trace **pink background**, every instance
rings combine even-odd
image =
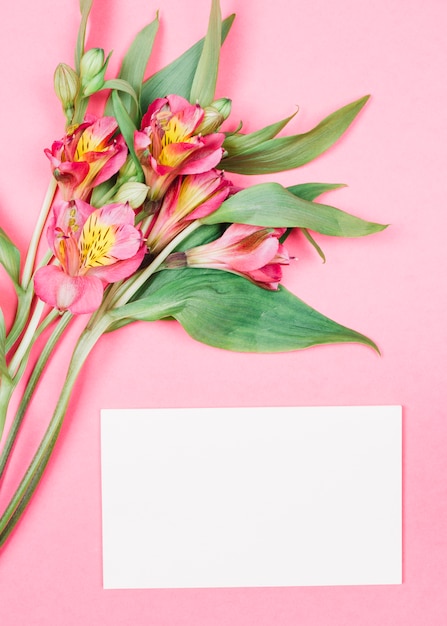
[[[223,15],[236,12],[238,17],[223,51],[218,95],[233,97],[233,122],[243,119],[249,131],[291,114],[297,104],[301,109],[289,129],[304,133],[336,108],[371,92],[372,100],[343,139],[317,161],[296,171],[271,177],[285,184],[313,181],[349,183],[349,187],[327,195],[325,200],[367,219],[392,224],[386,232],[364,239],[340,240],[318,237],[329,259],[325,266],[301,238],[295,238],[291,251],[300,259],[286,271],[285,285],[307,302],[329,316],[376,339],[383,357],[359,345],[320,347],[297,353],[274,355],[231,354],[194,343],[176,323],[138,324],[103,338],[88,361],[75,392],[59,444],[43,482],[17,532],[0,556],[0,624],[40,625],[257,626],[332,626],[443,625],[447,623],[447,547],[446,426],[444,405],[447,345],[444,235],[447,225],[447,213],[441,179],[446,161],[445,3],[440,0],[378,0],[370,3],[354,1],[293,0],[221,0]],[[99,421],[100,408],[186,406],[330,405],[335,404],[402,404],[404,408],[404,585],[372,587],[106,591],[102,590]],[[16,0],[3,8],[0,133],[3,148],[0,194],[1,226],[25,249],[50,175],[43,149],[63,134],[63,118],[52,92],[52,74],[58,61],[72,62],[78,19],[77,0]],[[178,55],[205,32],[210,0],[158,0],[95,0],[88,45],[114,49],[109,76],[135,33],[160,10],[162,25],[150,68],[154,70]],[[56,394],[70,346],[67,340],[54,362],[45,386],[28,417],[19,454],[24,458]],[[1,300],[10,315],[11,291],[1,271]]]

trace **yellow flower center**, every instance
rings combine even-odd
[[[116,227],[112,225],[101,223],[98,219],[98,215],[92,214],[85,223],[79,240],[80,260],[80,264],[86,271],[90,268],[110,265],[116,262],[116,258],[109,254],[114,245],[116,240]]]

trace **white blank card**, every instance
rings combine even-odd
[[[103,410],[101,418],[104,588],[182,588],[401,584],[401,406],[371,406],[367,407],[296,407],[185,409]]]

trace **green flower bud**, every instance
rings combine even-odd
[[[74,113],[74,104],[79,91],[80,82],[77,74],[68,64],[60,63],[56,68],[54,75],[54,86],[55,92],[61,103],[68,123],[71,123]]]
[[[220,98],[212,103],[211,106],[218,110],[223,117],[225,121],[229,116],[231,112],[232,103],[231,99],[225,98]]]
[[[201,134],[208,134],[216,131],[228,117],[231,111],[231,100],[226,98],[222,98],[215,101],[210,105],[204,108],[204,118],[198,129]]]
[[[117,184],[121,185],[128,182],[140,182],[144,179],[141,170],[138,169],[132,157],[130,155],[126,160],[124,164],[119,171],[118,175]]]
[[[104,61],[104,49],[94,48],[86,52],[81,59],[80,64],[80,73],[82,90],[84,96],[89,96],[98,91],[104,86],[104,78],[109,58]]]
[[[149,187],[143,183],[137,182],[125,182],[118,190],[113,198],[113,202],[121,203],[123,204],[128,203],[134,210],[140,207],[146,199]]]

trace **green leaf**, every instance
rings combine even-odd
[[[324,252],[312,236],[307,229],[303,228],[301,230],[303,234],[307,240],[314,248],[324,263],[326,262],[326,258]]]
[[[246,134],[241,133],[229,134],[226,138],[223,144],[224,149],[228,154],[228,158],[247,151],[256,147],[260,144],[273,138],[285,127],[296,114],[295,112],[294,114],[286,118],[252,133]]]
[[[253,284],[244,278],[224,271],[187,268],[180,270],[166,270],[159,273],[139,295],[140,299],[109,313],[117,321],[121,319],[152,321],[167,317],[174,317],[194,339],[203,343],[224,349],[243,352],[283,352],[301,349],[320,344],[353,342],[367,345],[377,350],[375,344],[368,338],[331,320],[313,309],[281,286],[277,291],[267,291]]]
[[[108,201],[113,195],[114,191],[115,181],[113,177],[105,181],[94,187],[89,203],[95,208],[99,208],[108,202]]]
[[[3,266],[14,283],[18,287],[20,283],[20,253],[17,247],[13,243],[2,228],[0,228],[0,262]]]
[[[152,51],[154,41],[158,30],[159,23],[158,14],[155,19],[138,33],[126,54],[124,57],[118,76],[118,78],[127,82],[134,89],[139,104],[142,85],[148,61]],[[123,95],[122,98],[124,107],[128,110],[132,119],[139,125],[140,119],[140,112],[136,106],[132,103],[132,99],[127,95]]]
[[[114,114],[119,126],[121,132],[125,140],[130,153],[135,164],[139,172],[141,172],[141,166],[134,149],[134,133],[136,129],[135,124],[124,106],[120,96],[117,91],[113,90],[112,93],[112,99]]]
[[[203,245],[218,238],[224,232],[224,227],[220,224],[213,225],[203,225],[194,231],[176,247],[175,251],[184,251],[200,245]]]
[[[298,184],[293,186],[287,187],[287,190],[294,194],[296,196],[302,199],[312,201],[317,197],[329,191],[339,189],[347,186],[344,184],[314,183],[305,183],[303,184]]]
[[[127,81],[120,79],[112,79],[105,81],[102,89],[112,89],[126,93],[130,96],[135,106],[139,109],[139,102],[138,97],[133,88]]]
[[[203,107],[210,105],[213,101],[217,82],[222,33],[222,21],[219,0],[212,0],[212,4],[207,32],[200,57],[191,87],[190,96],[190,101],[194,103],[197,102]]]
[[[327,117],[311,131],[303,134],[286,137],[277,137],[264,142],[249,150],[237,155],[223,158],[219,166],[226,171],[250,175],[273,173],[297,168],[313,160],[333,145],[347,129],[370,97],[366,96],[340,109]]]
[[[243,190],[230,197],[213,213],[201,219],[202,223],[209,224],[234,222],[269,227],[295,227],[306,228],[327,235],[349,237],[363,236],[383,230],[387,226],[366,221],[342,211],[334,207],[304,200],[298,197],[277,183],[263,183]]]
[[[189,100],[194,77],[204,44],[204,39],[201,39],[178,58],[146,80],[143,84],[141,94],[141,105],[142,111],[145,111],[151,102],[156,99],[174,93],[183,97]],[[223,43],[231,27],[235,16],[231,15],[222,22],[222,31],[221,38]]]
[[[77,42],[75,52],[75,60],[76,70],[79,75],[80,73],[80,63],[81,59],[84,54],[85,38],[88,19],[93,3],[93,0],[80,0],[80,4],[81,18],[80,24],[78,32]]]
[[[328,191],[344,187],[344,184],[311,183],[300,184],[286,188],[295,195],[305,200],[313,201],[318,196]],[[300,229],[307,240],[314,248],[324,263],[326,262],[326,258],[322,249],[305,227]]]

